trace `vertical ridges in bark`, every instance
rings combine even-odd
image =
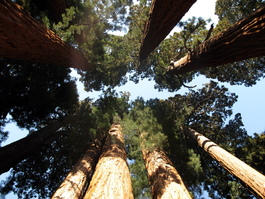
[[[185,56],[174,63],[172,67],[170,65],[168,73],[181,74],[200,69],[208,67],[213,67],[234,62],[256,57],[265,56],[265,6],[248,17],[241,20],[230,27],[226,30],[220,33],[214,37],[207,40],[194,49],[189,53]]]
[[[127,157],[126,154],[123,137],[120,125],[116,124],[112,125],[103,148],[102,155],[101,155],[97,165],[95,171],[88,189],[84,197],[86,199],[112,199],[110,198],[117,199],[133,199],[131,181],[130,174],[126,160]]]
[[[170,32],[176,25],[190,8],[197,0],[167,0],[166,2],[163,0],[153,0],[151,5],[149,18],[145,27],[144,37],[142,43],[140,51],[140,60],[144,60],[160,43]]]
[[[96,164],[99,158],[102,147],[104,143],[106,137],[102,137],[104,138],[94,140],[91,145],[90,147],[85,153],[82,158],[78,161],[62,183],[56,191],[51,198],[54,199],[78,199],[83,197],[90,181],[93,172]]]
[[[217,144],[213,142],[201,134],[192,129],[191,129],[185,128],[187,129],[184,129],[185,134],[190,138],[196,141],[198,145],[204,149],[211,157],[218,161],[220,165],[230,173],[237,177],[238,178],[251,189],[254,194],[257,195],[262,198],[265,198],[265,176],[260,173],[248,165],[231,154],[217,145]]]
[[[144,145],[146,141],[144,132],[140,135],[141,139],[141,144],[143,157],[147,171],[149,180],[152,188],[152,193],[153,199],[192,199],[180,176],[176,169],[174,168],[173,164],[163,150],[157,147],[155,148],[149,148]]]
[[[179,174],[175,168],[174,168],[172,163],[164,152],[164,151],[158,148],[157,148],[150,152],[144,149],[142,150],[143,156],[145,161],[149,179],[152,187],[152,194],[154,199],[192,199],[182,180]]]
[[[77,68],[83,70],[91,70],[91,66],[87,59],[83,55],[83,54],[76,49],[66,44],[61,38],[31,17],[29,13],[25,11],[22,7],[9,0],[2,0],[0,4],[0,57],[7,58],[25,60],[39,63],[43,63],[60,66],[71,67]]]

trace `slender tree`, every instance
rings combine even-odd
[[[264,26],[265,20],[265,6],[251,15],[239,21],[229,28],[223,32],[214,37],[207,40],[194,49],[184,57],[174,62],[167,72],[171,73],[180,74],[207,67],[212,67],[256,57],[265,56],[265,41],[264,36],[265,30]]]
[[[6,58],[18,59],[25,60],[42,63],[46,63],[54,65],[77,68],[83,70],[91,70],[91,65],[81,52],[72,47],[68,45],[58,36],[53,32],[44,26],[39,23],[34,19],[20,6],[16,4],[10,0],[2,0],[0,6],[0,56]]]
[[[58,198],[62,199],[65,198],[77,199],[82,198],[89,184],[93,172],[99,157],[104,141],[106,137],[103,138],[94,140],[90,147],[85,153],[81,159],[77,162],[70,172],[56,191],[51,198],[54,199]]]
[[[83,199],[103,198],[102,199],[106,198],[129,199],[133,198],[131,182],[130,174],[126,160],[126,153],[124,145],[123,136],[120,125],[114,123],[109,130],[109,134],[103,147],[103,151],[98,162],[94,173],[88,189]]]
[[[152,194],[154,199],[168,199],[172,198],[181,199],[192,199],[181,178],[181,177],[163,150],[159,148],[155,148],[153,151],[149,151],[143,148],[142,150],[143,156],[151,185],[152,189]]]
[[[42,129],[36,132],[34,132],[24,138],[5,146],[0,148],[0,174],[4,173],[27,157],[38,150],[44,145],[48,145],[62,135],[63,131],[58,131],[58,129],[62,127],[67,119],[63,120],[65,121],[59,120],[50,124]]]
[[[200,147],[201,147],[210,155],[221,164],[223,168],[224,168],[230,173],[234,175],[247,185],[247,187],[251,189],[254,193],[255,194],[264,199],[265,195],[265,176],[260,173],[237,158],[225,150],[220,147],[216,144],[207,138],[195,131],[195,130],[186,128],[184,131],[188,137],[192,139],[197,142]]]

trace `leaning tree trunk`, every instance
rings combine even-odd
[[[69,117],[68,117],[63,120],[60,120],[50,124],[46,127],[36,132],[32,133],[24,138],[5,146],[0,148],[0,174],[1,174],[7,171],[14,166],[26,158],[33,153],[40,149],[43,145],[48,145],[53,141],[63,134],[63,132],[61,131],[56,131],[60,128],[71,118]]]
[[[104,145],[102,154],[98,162],[94,173],[88,189],[83,199],[133,199],[131,182],[130,175],[128,167],[126,160],[126,153],[122,134],[120,125],[112,125],[111,129],[109,130],[109,134]]]
[[[174,168],[172,163],[162,149],[156,148],[152,151],[148,151],[143,144],[144,140],[143,139],[142,144],[142,152],[148,174],[148,177],[151,184],[152,190],[153,199],[192,199],[182,180],[176,169]]]
[[[83,197],[91,179],[92,175],[93,172],[100,155],[101,150],[106,137],[103,137],[105,138],[95,140],[90,147],[83,156],[76,164],[56,191],[51,198],[54,199],[58,198],[63,199],[76,199],[83,198]]]
[[[190,8],[197,0],[166,0],[168,1],[160,0],[153,0],[151,5],[149,18],[146,24],[144,32],[144,36],[141,47],[140,52],[140,60],[144,60],[160,43],[170,32],[176,25]]]
[[[2,0],[0,3],[0,57],[24,60],[40,63],[44,63],[54,65],[77,68],[83,70],[91,70],[91,66],[88,61],[81,52],[72,47],[67,45],[61,38],[31,17],[29,13],[25,11],[22,7],[16,4],[10,0]]]
[[[230,173],[234,175],[238,178],[250,188],[253,192],[253,194],[257,195],[262,198],[265,198],[265,176],[260,173],[237,158],[225,150],[220,147],[216,144],[207,138],[192,129],[185,129],[184,131],[188,137],[196,141],[209,155],[220,163],[220,165]]]
[[[181,74],[195,70],[204,68],[209,67],[213,67],[234,62],[244,60],[251,58],[263,56],[265,55],[265,6],[248,17],[239,21],[225,31],[212,38],[207,40],[194,49],[188,54],[186,56],[175,62],[169,68],[168,73]]]

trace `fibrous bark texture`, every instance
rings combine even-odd
[[[62,121],[57,121],[53,123],[36,132],[32,133],[24,138],[5,146],[0,148],[0,174],[1,174],[7,171],[14,166],[26,158],[33,153],[37,151],[44,145],[48,145],[62,135],[62,132],[56,130],[63,126],[64,122]]]
[[[182,180],[176,169],[174,168],[172,163],[164,152],[164,151],[158,148],[157,148],[151,152],[148,152],[150,151],[144,149],[142,150],[143,156],[148,174],[149,179],[151,184],[152,190],[153,199],[192,199]]]
[[[160,43],[170,32],[176,25],[190,8],[197,0],[166,0],[168,1],[160,0],[153,0],[150,11],[149,19],[145,27],[144,37],[143,40],[140,51],[140,60],[144,60]]]
[[[60,186],[53,195],[51,199],[76,199],[83,198],[85,192],[87,188],[93,173],[96,164],[100,155],[101,150],[103,145],[104,138],[100,139],[102,140],[95,140],[90,147],[90,149],[86,151],[84,155],[76,164],[67,176]]]
[[[121,128],[120,125],[113,125],[109,131],[109,134],[104,145],[102,154],[97,164],[96,169],[91,181],[88,189],[83,199],[133,199],[131,181],[130,175],[128,167],[126,160],[126,153],[124,145],[123,136],[121,132]]]
[[[253,193],[262,198],[265,198],[265,176],[260,173],[231,154],[225,150],[220,147],[216,144],[207,138],[192,129],[185,129],[185,132],[188,137],[195,140],[198,144],[201,147],[213,158],[218,161],[220,165],[230,173],[234,175],[238,178],[250,188],[253,192]]]
[[[191,52],[184,57],[174,63],[173,66],[169,67],[168,73],[181,74],[195,70],[204,68],[208,67],[212,67],[234,62],[256,57],[265,56],[265,6],[253,14],[246,18],[241,20],[223,32],[214,37],[207,40],[196,48]]]
[[[0,57],[24,60],[30,61],[38,63],[44,63],[54,65],[77,68],[83,70],[91,70],[91,65],[81,52],[72,47],[67,45],[61,38],[31,17],[29,13],[25,11],[22,7],[16,4],[9,0],[2,0],[0,3]]]

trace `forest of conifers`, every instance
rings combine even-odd
[[[0,194],[5,195],[12,192],[19,198],[112,198],[117,199],[144,198],[191,198],[236,199],[265,198],[265,132],[253,133],[245,130],[240,113],[233,113],[233,105],[237,100],[237,95],[219,83],[226,82],[232,85],[252,86],[265,76],[265,0],[216,0],[215,12],[219,19],[218,24],[213,24],[208,28],[211,20],[193,17],[185,21],[180,20],[196,0],[113,0],[0,0],[0,143],[5,141],[9,135],[18,132],[7,132],[5,126],[10,123],[14,123],[20,128],[28,131],[28,135],[22,139],[0,148],[0,175],[8,171],[9,177],[0,183]],[[157,98],[145,100],[140,96],[135,100],[130,100],[130,93],[126,91],[117,94],[115,87],[123,85],[128,81],[138,82],[145,78],[153,79],[157,90],[174,92],[175,96],[163,100]],[[70,75],[72,69],[77,70],[86,91],[102,91],[102,95],[96,100],[89,98],[79,101],[75,78]],[[202,88],[190,87],[188,92],[180,96],[177,91],[199,75],[213,79]],[[166,37],[176,25],[182,30]],[[118,31],[123,34],[112,34]]]

